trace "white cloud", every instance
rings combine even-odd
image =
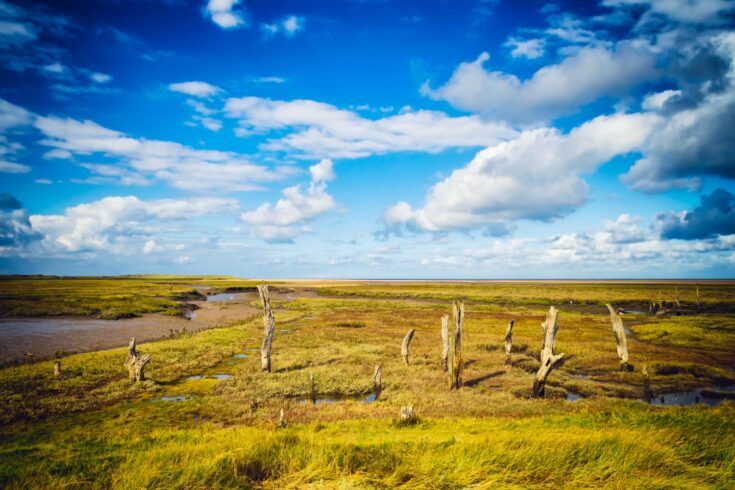
[[[550,120],[562,115],[572,113],[583,105],[604,96],[622,96],[638,83],[658,77],[654,55],[648,48],[621,41],[615,50],[590,46],[583,47],[557,64],[540,68],[530,79],[522,80],[509,73],[485,70],[482,65],[490,59],[488,53],[482,53],[475,61],[460,64],[447,83],[436,89],[431,88],[428,81],[421,87],[421,93],[435,100],[444,100],[456,108],[521,124]]]
[[[259,77],[255,77],[250,79],[251,82],[256,83],[263,83],[282,84],[286,82],[285,78],[277,76],[263,76]]]
[[[274,36],[280,33],[287,37],[293,37],[298,33],[305,29],[306,19],[303,17],[293,15],[289,15],[274,23],[265,23],[261,24],[261,31],[266,38]]]
[[[660,16],[679,23],[690,24],[720,25],[729,22],[725,14],[735,12],[735,2],[728,0],[605,0],[602,4],[610,7],[633,6],[642,6],[648,10],[642,19],[643,24],[652,20],[651,16]]]
[[[172,91],[202,98],[206,98],[216,94],[222,91],[222,89],[206,82],[200,81],[186,81],[188,82],[172,83],[167,87]]]
[[[27,165],[11,162],[0,160],[0,173],[9,173],[14,174],[23,173],[27,173],[31,171],[31,167]]]
[[[333,180],[336,176],[333,170],[333,163],[331,159],[324,159],[315,165],[308,167],[312,178],[312,181],[317,182],[325,182]]]
[[[664,91],[648,94],[643,100],[641,105],[644,110],[653,111],[657,111],[663,109],[667,101],[668,101],[673,97],[682,95],[682,90],[664,90]]]
[[[334,199],[326,191],[326,182],[335,178],[332,160],[324,159],[309,168],[312,180],[305,193],[300,186],[293,186],[282,190],[284,198],[279,199],[275,205],[264,203],[255,210],[247,212],[241,214],[241,221],[250,225],[250,231],[252,236],[268,242],[292,242],[295,237],[310,230],[305,224],[335,207]]]
[[[42,70],[47,73],[58,75],[62,74],[67,72],[67,68],[62,64],[58,62],[54,62],[54,63],[43,66]]]
[[[518,58],[535,59],[544,55],[545,51],[545,40],[540,38],[530,39],[522,39],[514,37],[510,37],[504,44],[505,47],[511,50],[510,53],[513,58]]]
[[[102,84],[106,84],[112,81],[113,77],[110,75],[99,72],[94,72],[89,75],[90,79],[94,81],[95,82]]]
[[[51,185],[53,182],[49,179],[36,179],[35,178],[34,183],[44,185]]]
[[[30,220],[33,230],[43,235],[41,246],[50,251],[55,252],[105,251],[116,254],[133,254],[141,248],[131,249],[130,242],[148,241],[154,240],[148,236],[156,230],[156,226],[164,222],[175,220],[186,220],[205,215],[235,211],[238,206],[236,200],[217,198],[196,198],[176,200],[167,199],[147,201],[143,201],[133,196],[124,197],[107,197],[98,201],[67,208],[63,215],[31,215]]]
[[[387,228],[396,230],[405,227],[415,230],[434,232],[477,229],[493,235],[507,231],[512,221],[524,219],[546,221],[566,215],[583,205],[587,197],[588,187],[582,178],[582,174],[593,173],[598,166],[616,156],[640,149],[657,120],[653,115],[631,114],[618,114],[611,116],[600,116],[563,135],[552,127],[524,131],[517,139],[490,147],[478,153],[468,165],[457,170],[429,190],[423,207],[415,210],[407,203],[401,202],[385,210],[384,221]]]
[[[0,99],[0,133],[4,133],[6,130],[17,127],[29,125],[33,119],[33,114],[25,109],[9,102],[3,99]]]
[[[128,169],[127,175],[165,181],[179,189],[208,193],[247,191],[258,189],[260,183],[277,181],[296,172],[291,167],[279,167],[274,170],[249,162],[244,155],[213,150],[199,150],[174,142],[134,138],[119,132],[105,128],[91,121],[80,121],[49,116],[36,118],[35,125],[46,137],[41,143],[60,151],[57,155],[62,157],[70,154],[79,157],[98,154],[120,159],[118,165]],[[89,170],[98,171],[107,167],[90,167]]]
[[[490,145],[512,137],[517,133],[503,123],[484,121],[476,116],[451,117],[441,112],[408,109],[397,115],[376,119],[367,119],[351,111],[339,109],[332,105],[310,100],[277,101],[257,97],[229,98],[224,106],[227,116],[240,119],[240,134],[248,135],[252,133],[272,130],[293,129],[291,133],[277,139],[271,139],[261,147],[265,150],[298,152],[300,158],[354,158],[399,151],[421,151],[436,152],[455,147],[473,147]]]
[[[242,9],[236,9],[242,0],[208,0],[205,11],[210,17],[213,22],[223,29],[234,29],[248,26]]]

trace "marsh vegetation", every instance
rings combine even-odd
[[[150,358],[142,382],[131,381],[125,366],[127,341],[118,348],[60,357],[61,375],[54,376],[54,359],[8,366],[0,370],[0,485],[9,488],[53,487],[178,488],[256,487],[374,488],[554,487],[601,487],[727,488],[735,485],[735,403],[729,399],[735,380],[735,284],[700,283],[701,309],[695,313],[695,283],[378,283],[304,281],[277,285],[269,297],[275,322],[267,371],[263,370],[264,324],[258,296],[253,291],[216,304],[224,309],[247,305],[253,313],[221,326],[137,345]],[[117,279],[68,279],[7,279],[2,282],[2,315],[67,312],[94,315],[119,305],[117,295],[141,299],[136,305],[158,304],[162,311],[180,310],[193,290],[205,295],[255,287],[256,282],[224,278],[145,277]],[[554,353],[565,353],[546,378],[543,398],[532,398],[532,387],[542,359],[542,329],[551,305],[559,308]],[[627,369],[622,369],[607,303],[628,313],[619,314],[627,334]],[[676,286],[681,314],[648,314],[651,301],[673,301]],[[449,383],[457,357],[458,299],[462,299],[460,384]],[[408,423],[400,421],[402,410],[410,407],[415,417]],[[648,382],[654,404],[644,401],[644,383]],[[126,311],[147,312],[137,306]]]

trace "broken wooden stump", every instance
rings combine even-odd
[[[270,303],[268,285],[258,285],[257,287],[264,311],[263,315],[264,331],[264,336],[261,348],[261,370],[264,371],[271,372],[271,352],[272,344],[275,328],[275,321]]]
[[[402,342],[401,349],[401,354],[403,358],[405,365],[409,367],[409,351],[410,343],[415,333],[415,329],[410,329],[405,336]]]
[[[381,364],[376,364],[373,379],[374,392],[375,392],[377,398],[380,394],[382,390],[382,368]]]
[[[286,427],[287,423],[283,406],[282,405],[280,409],[279,418],[277,424],[277,428],[282,428]]]
[[[626,371],[630,371],[632,367],[628,363],[629,358],[628,354],[627,341],[626,335],[622,319],[610,304],[606,304],[609,311],[614,335],[616,340],[617,352],[620,362],[620,369]]]
[[[462,343],[464,335],[463,331],[464,321],[464,304],[462,300],[457,300],[453,302],[453,309],[454,331],[449,337],[448,361],[449,383],[450,389],[459,389],[462,385],[462,381],[461,374],[463,365],[462,352]]]
[[[443,315],[442,318],[441,334],[442,344],[442,352],[441,357],[442,363],[442,367],[445,372],[448,370],[448,360],[449,342],[449,338],[448,325],[449,315]]]
[[[317,396],[315,382],[313,373],[310,373],[309,378],[310,376],[310,398],[313,404],[316,404]]]
[[[399,418],[400,423],[409,425],[417,423],[417,418],[412,404],[405,406],[401,406],[400,413],[400,420]]]
[[[643,399],[646,403],[650,403],[653,397],[652,390],[651,390],[648,366],[644,365],[642,369],[643,379]]]
[[[532,396],[536,398],[544,396],[546,379],[551,371],[564,356],[563,354],[554,355],[554,349],[555,339],[558,329],[557,321],[559,312],[555,307],[551,306],[547,314],[545,322],[541,325],[544,335],[541,350],[541,365],[535,376],[532,392]]]
[[[58,359],[54,364],[54,376],[56,377],[60,377],[62,373],[62,370],[61,363]]]
[[[132,337],[130,341],[127,357],[124,365],[128,369],[129,377],[132,380],[136,382],[145,381],[145,377],[144,370],[147,363],[150,362],[151,358],[150,354],[141,355],[136,349],[136,344],[135,337]]]
[[[506,355],[506,362],[505,360],[506,365],[511,365],[512,336],[512,332],[514,324],[514,320],[510,320],[506,330],[505,339],[504,338],[505,343],[504,347]]]

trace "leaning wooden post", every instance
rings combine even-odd
[[[628,355],[627,340],[623,323],[621,318],[610,304],[606,304],[609,311],[614,335],[616,340],[617,351],[620,361],[620,366],[621,370],[630,370],[630,367],[628,363]]]
[[[382,368],[381,364],[376,364],[373,379],[374,392],[375,392],[377,398],[380,394],[382,390]]]
[[[449,340],[448,325],[449,315],[443,315],[442,318],[441,334],[442,344],[442,353],[441,357],[442,361],[442,367],[445,372],[448,370],[448,362]]]
[[[129,348],[125,363],[125,366],[128,370],[130,379],[136,382],[145,381],[144,369],[147,363],[151,361],[151,356],[149,354],[141,355],[136,349],[136,344],[135,337],[132,337],[129,344]]]
[[[270,303],[268,285],[258,285],[257,287],[264,311],[263,315],[264,331],[264,336],[261,348],[261,370],[264,371],[271,372],[271,352],[272,344],[275,328],[275,321]]]
[[[316,396],[316,389],[314,377],[313,373],[310,373],[310,397],[313,404],[316,404],[317,397]]]
[[[511,364],[512,336],[512,332],[514,324],[514,320],[510,320],[506,330],[505,338],[505,342],[506,364],[509,365]]]
[[[402,343],[401,348],[401,354],[403,358],[405,365],[409,367],[409,351],[410,343],[415,333],[415,329],[410,329],[405,336]]]
[[[647,365],[644,365],[642,369],[643,379],[643,399],[646,403],[650,403],[652,399],[652,390],[651,390],[649,374]]]
[[[462,381],[461,374],[463,362],[462,355],[463,328],[464,322],[464,304],[462,300],[456,300],[453,304],[453,309],[454,331],[449,340],[448,364],[450,385],[450,389],[459,389],[462,385]]]
[[[56,360],[54,366],[54,376],[56,377],[60,377],[62,373],[61,362],[58,360]]]
[[[544,396],[546,379],[548,375],[555,366],[564,356],[563,354],[554,355],[554,349],[555,339],[558,329],[557,321],[559,312],[555,307],[551,306],[547,314],[545,322],[541,325],[544,334],[541,352],[541,365],[535,377],[532,391],[533,397],[540,397]]]

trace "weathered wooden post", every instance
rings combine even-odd
[[[643,399],[646,403],[650,403],[652,399],[652,393],[649,376],[648,366],[644,365],[642,369],[643,379]]]
[[[376,395],[376,399],[379,396],[382,390],[382,368],[381,364],[376,364],[373,379],[373,383],[374,391]]]
[[[54,376],[56,377],[60,377],[62,373],[62,371],[61,362],[58,360],[56,360],[54,366]]]
[[[462,385],[462,379],[461,375],[463,364],[462,353],[462,349],[464,318],[464,304],[462,300],[457,300],[453,302],[454,333],[449,338],[448,365],[450,385],[450,389],[459,389]]]
[[[263,315],[264,331],[264,336],[261,348],[261,370],[264,371],[271,372],[271,352],[272,344],[275,328],[275,321],[270,303],[268,285],[258,285],[257,287],[264,311]]]
[[[405,336],[402,343],[401,348],[401,354],[403,358],[405,365],[409,367],[409,351],[410,343],[415,333],[415,329],[410,329]]]
[[[512,336],[512,332],[514,324],[514,320],[510,320],[506,330],[505,338],[505,342],[506,364],[509,365],[511,364]]]
[[[314,377],[313,373],[310,373],[310,397],[313,404],[316,404],[317,397],[316,394],[316,389]]]
[[[630,370],[630,366],[628,363],[628,355],[627,340],[622,319],[610,304],[606,304],[609,311],[614,335],[616,340],[617,351],[620,361],[620,369],[626,371]]]
[[[136,349],[136,344],[135,337],[132,337],[129,344],[129,348],[124,366],[128,369],[130,379],[136,382],[145,381],[144,369],[147,363],[150,362],[151,358],[150,354],[141,355]]]
[[[696,312],[698,313],[700,310],[700,299],[699,286],[697,283],[696,288]]]
[[[449,342],[449,338],[448,325],[449,315],[443,315],[442,318],[441,334],[442,344],[442,353],[441,357],[442,361],[442,367],[445,372],[448,370],[448,360]]]
[[[287,423],[283,406],[281,406],[280,409],[279,417],[277,425],[277,428],[281,428],[286,427]]]
[[[680,309],[680,305],[678,291],[678,286],[675,286],[675,295],[674,308],[675,314]]]
[[[404,424],[414,424],[417,420],[417,418],[412,404],[405,406],[401,406],[400,413],[400,422]]]
[[[555,366],[564,356],[563,354],[554,355],[554,347],[556,334],[558,330],[558,326],[557,322],[559,312],[555,307],[551,306],[547,314],[545,322],[541,325],[544,336],[541,351],[541,365],[535,377],[532,392],[533,397],[544,397],[546,379],[548,375]]]

